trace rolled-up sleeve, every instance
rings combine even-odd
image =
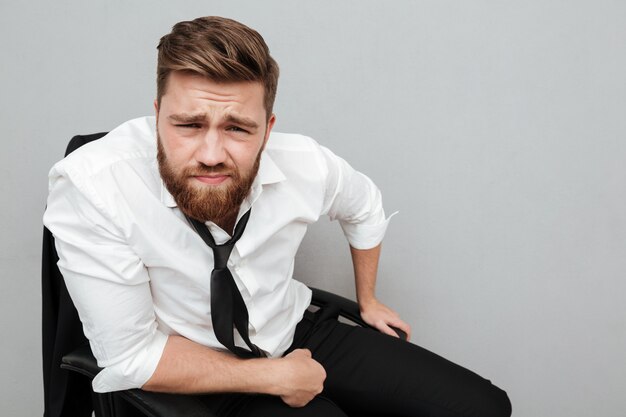
[[[97,193],[86,184],[57,168],[53,168],[50,175],[50,191],[43,224],[54,234],[59,260],[58,265],[83,325],[84,332],[89,341],[99,366],[104,368],[93,381],[93,387],[95,392],[107,392],[142,387],[156,370],[168,337],[158,329],[154,310],[147,269],[126,242],[124,234],[115,224],[113,216],[98,200]]]
[[[345,235],[350,245],[357,249],[370,249],[381,243],[385,234],[391,216],[386,219],[382,201],[381,192],[367,176],[355,170],[344,160],[336,155],[326,148],[320,147],[326,176],[326,182],[323,214],[328,214],[331,220],[338,220]]]

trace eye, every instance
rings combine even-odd
[[[225,130],[235,132],[250,133],[246,130],[241,128],[242,127],[236,126],[230,126]]]
[[[202,126],[200,124],[196,123],[187,123],[185,124],[176,124],[175,126],[177,127],[189,129],[198,129]]]

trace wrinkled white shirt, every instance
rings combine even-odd
[[[213,253],[188,223],[162,182],[158,172],[154,116],[128,121],[101,139],[80,148],[54,166],[49,173],[49,196],[43,222],[54,235],[59,256],[58,265],[77,309],[92,350],[102,370],[92,382],[96,393],[141,387],[149,380],[156,368],[169,335],[179,335],[211,348],[225,349],[217,340],[212,329],[210,298],[210,275],[213,268]],[[272,133],[263,153],[259,171],[249,195],[242,205],[239,216],[253,207],[245,232],[236,244],[227,264],[248,308],[250,340],[272,357],[280,357],[292,342],[295,329],[311,299],[310,289],[292,278],[295,255],[308,226],[324,214],[338,220],[351,246],[360,249],[372,248],[381,242],[387,226],[379,191],[367,177],[351,168],[345,161],[307,137],[292,134]],[[211,221],[206,223],[218,244],[225,242],[229,235]],[[236,331],[237,345],[246,346]]]

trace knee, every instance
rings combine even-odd
[[[489,392],[483,398],[476,413],[476,416],[485,417],[510,417],[512,413],[512,406],[509,398],[506,392],[494,385],[491,385]]]
[[[512,405],[507,393],[499,388],[495,387],[499,392],[498,397],[498,401],[497,416],[504,417],[510,417],[512,413]]]

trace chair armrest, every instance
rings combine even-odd
[[[138,389],[130,389],[132,390],[119,391],[111,394],[117,395],[139,410],[148,417],[214,417],[214,415],[203,402],[193,395],[171,394],[151,392]],[[97,366],[97,362],[87,344],[66,355],[62,359],[61,368],[77,372],[93,379],[98,372],[102,369]]]
[[[97,362],[90,349],[89,344],[84,344],[67,355],[63,356],[61,363],[61,368],[63,369],[75,371],[92,379],[103,369],[97,366]]]
[[[351,321],[356,324],[364,327],[373,328],[362,319],[358,304],[354,301],[338,295],[313,287],[309,287],[313,292],[311,304],[320,308],[330,305],[339,309],[339,315]],[[408,335],[403,331],[397,328],[390,326],[398,335],[401,339],[406,341],[408,339]]]
[[[331,305],[339,309],[339,315],[363,327],[370,327],[361,317],[359,308],[357,303],[354,301],[330,292],[316,288],[310,287],[312,291],[312,299],[311,304],[320,308]]]

